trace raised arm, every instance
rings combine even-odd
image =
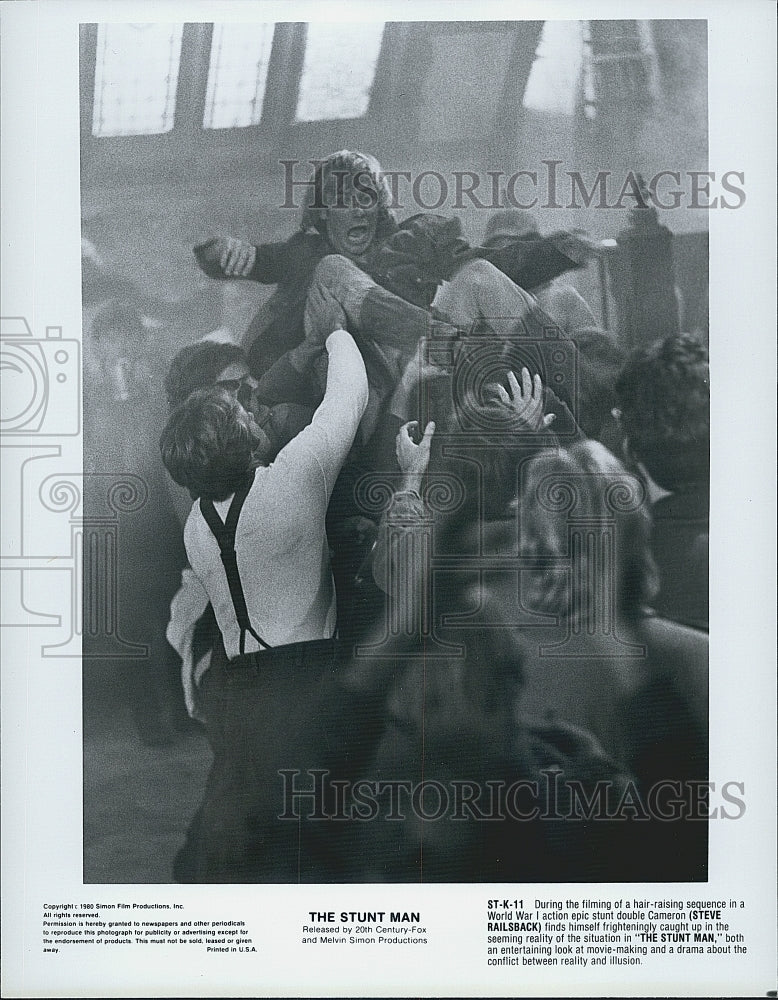
[[[372,566],[374,580],[381,589],[397,598],[399,588],[404,590],[403,599],[405,606],[415,608],[414,616],[421,606],[422,590],[426,583],[422,578],[424,563],[418,558],[424,545],[414,546],[412,535],[429,529],[429,513],[422,498],[423,481],[429,464],[431,443],[435,430],[435,422],[429,421],[417,445],[413,438],[412,433],[420,434],[418,422],[410,420],[401,427],[396,438],[396,456],[403,477],[379,526],[377,542],[373,551]]]
[[[294,460],[295,452],[305,451],[314,457],[323,472],[327,497],[331,494],[336,478],[351,447],[368,400],[368,383],[363,359],[351,335],[343,329],[337,329],[328,336],[325,343],[328,359],[326,386],[324,398],[315,412],[311,422],[278,456],[286,460]]]

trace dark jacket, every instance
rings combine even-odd
[[[460,221],[433,214],[412,216],[393,231],[379,233],[367,256],[355,262],[379,284],[407,301],[423,308],[428,307],[441,281],[450,279],[462,264],[474,258],[487,259],[523,288],[529,290],[569,269],[582,266],[587,256],[584,242],[569,234],[517,240],[509,246],[497,248],[471,247],[462,239]],[[299,231],[284,242],[257,245],[256,259],[248,280],[277,285],[276,290],[251,323],[245,338],[250,369],[259,376],[279,357],[302,342],[304,336],[303,319],[307,292],[319,260],[334,251],[325,236],[315,231]],[[195,254],[202,269],[211,277],[223,278],[216,253],[216,240],[195,247]]]
[[[655,503],[652,508],[653,525],[652,536],[652,550],[660,575],[660,591],[654,601],[654,607],[659,615],[690,626],[707,630],[709,625],[708,545],[709,541],[709,482],[689,484]]]

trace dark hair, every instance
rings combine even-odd
[[[173,357],[169,370],[164,380],[164,386],[169,406],[173,409],[181,404],[194,391],[213,385],[217,377],[224,369],[233,364],[246,361],[245,352],[238,346],[231,343],[220,343],[212,341],[199,341],[183,348]]]
[[[174,481],[188,489],[193,498],[204,496],[217,501],[225,499],[235,492],[245,481],[248,474],[257,464],[254,453],[258,440],[251,426],[249,415],[230,392],[223,388],[212,387],[195,391],[171,414],[160,438],[160,446],[163,462]]]
[[[632,457],[644,464],[651,477],[663,488],[672,490],[685,483],[703,480],[709,476],[710,395],[708,353],[702,343],[692,336],[684,334],[671,336],[635,353],[629,358],[616,382],[616,392],[621,414],[621,423]]]
[[[610,420],[612,411],[617,402],[614,384],[620,373],[625,361],[625,352],[607,335],[596,329],[581,329],[573,335],[577,345],[578,383],[577,411],[574,415],[578,425],[586,437],[598,438],[606,422]]]
[[[392,194],[388,181],[382,174],[380,164],[373,156],[356,151],[342,150],[330,155],[318,164],[311,179],[301,219],[302,231],[313,228],[326,237],[326,223],[328,210],[326,195],[329,182],[339,175],[349,175],[360,180],[360,190],[373,192],[377,200],[378,217],[376,227],[376,238],[380,239],[396,230],[396,222],[391,208]]]

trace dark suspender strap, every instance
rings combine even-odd
[[[200,510],[205,520],[218,542],[236,617],[240,630],[240,654],[244,655],[246,632],[250,633],[263,648],[268,649],[272,648],[252,627],[239,574],[235,549],[235,536],[240,512],[254,480],[254,471],[249,480],[236,491],[224,522],[220,518],[211,500],[204,497],[200,497]]]

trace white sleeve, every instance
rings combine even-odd
[[[338,330],[329,335],[326,343],[329,356],[325,395],[308,426],[282,450],[278,458],[291,463],[292,468],[303,461],[303,451],[314,459],[323,474],[326,496],[329,498],[340,470],[351,447],[368,400],[368,383],[363,359],[351,335],[346,330]]]
[[[181,577],[181,585],[171,601],[170,616],[166,631],[166,638],[175,651],[183,658],[186,652],[190,647],[196,623],[204,612],[210,600],[202,584],[190,567],[184,567]]]

